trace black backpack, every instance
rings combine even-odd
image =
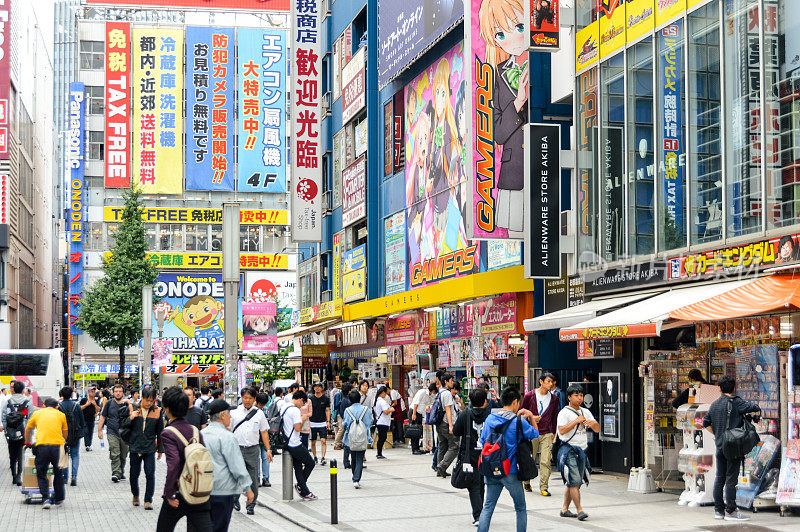
[[[9,400],[6,405],[6,419],[5,430],[7,439],[12,440],[17,440],[24,439],[24,421],[29,413],[29,400],[26,400],[21,403],[13,403]]]
[[[727,460],[738,460],[744,457],[760,442],[760,438],[754,426],[748,419],[743,417],[741,427],[733,428],[730,427],[730,416],[732,412],[733,404],[733,400],[728,398],[727,407],[727,418],[726,429],[717,439],[717,445]]]
[[[65,416],[67,421],[68,431],[66,441],[66,445],[70,447],[77,446],[80,440],[83,436],[77,425],[77,422],[75,418],[74,412],[77,405],[73,403],[73,409],[69,412],[64,409],[62,404],[58,408]]]
[[[203,396],[200,398],[201,404],[200,408],[207,414],[211,403],[213,399],[209,397]]]

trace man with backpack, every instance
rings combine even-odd
[[[476,387],[469,393],[470,407],[460,413],[454,425],[454,435],[459,436],[461,440],[459,448],[462,470],[470,469],[473,483],[467,487],[472,510],[473,524],[477,524],[483,507],[485,487],[483,479],[479,473],[480,455],[479,437],[486,419],[491,412],[487,399],[486,390],[482,387]]]
[[[370,427],[372,423],[372,417],[368,408],[361,404],[359,391],[350,390],[347,400],[349,405],[345,410],[341,420],[344,428],[343,444],[349,451],[352,473],[353,487],[360,490],[360,481],[362,476],[364,456],[367,448],[373,442],[370,433]]]
[[[22,486],[22,458],[25,441],[24,431],[32,411],[30,398],[23,395],[24,385],[22,381],[14,381],[11,386],[13,394],[8,398],[2,411],[2,422],[8,447],[12,480],[18,486]]]
[[[308,449],[301,443],[300,432],[304,423],[311,414],[301,414],[300,407],[304,405],[308,399],[304,391],[299,389],[292,394],[291,401],[285,401],[280,413],[282,420],[282,438],[285,443],[285,451],[291,454],[293,461],[293,466],[297,482],[294,487],[303,500],[316,500],[317,496],[308,489],[307,480],[315,466],[314,461]]]
[[[115,483],[126,478],[124,473],[128,452],[128,443],[120,436],[120,419],[129,415],[130,404],[128,399],[124,398],[124,388],[120,383],[113,387],[113,397],[107,401],[103,407],[99,418],[98,429],[98,437],[102,442],[103,436],[103,428],[106,427],[109,446],[109,453],[111,462],[112,474],[111,480]]]
[[[71,486],[76,486],[79,463],[80,442],[85,429],[84,424],[84,419],[79,405],[71,399],[73,391],[72,387],[66,386],[61,389],[59,393],[62,401],[58,408],[66,417],[68,428],[68,434],[66,438],[67,451],[72,465]],[[63,475],[65,483],[67,478],[67,468],[64,468]]]
[[[566,488],[564,497],[564,501],[560,516],[570,518],[576,517],[580,521],[587,519],[588,515],[583,510],[581,503],[580,488],[583,483],[588,483],[591,470],[589,460],[585,452],[588,446],[588,430],[599,432],[600,428],[599,424],[588,409],[582,407],[584,396],[582,387],[577,384],[571,384],[566,391],[568,403],[559,413],[557,419],[557,434],[562,443],[558,451],[557,462]],[[572,513],[569,509],[571,503],[575,504],[578,514]]]
[[[760,408],[757,404],[748,402],[734,394],[736,382],[732,376],[724,375],[718,383],[722,396],[712,403],[703,420],[703,426],[715,435],[717,469],[714,487],[715,519],[722,519],[730,521],[746,521],[750,519],[739,511],[736,501],[736,488],[738,480],[738,473],[741,469],[744,456],[753,448],[750,444],[743,446],[751,449],[741,449],[735,456],[731,456],[731,449],[726,449],[726,443],[730,442],[735,448],[737,442],[733,441],[738,435],[729,431],[745,426],[745,414],[760,412]]]
[[[170,425],[161,433],[161,444],[166,457],[167,471],[162,504],[157,523],[157,532],[171,532],[182,517],[186,517],[189,525],[197,532],[213,532],[209,500],[213,484],[213,463],[210,455],[204,447],[203,437],[199,430],[184,419],[189,409],[189,398],[179,387],[175,386],[167,389],[162,399],[163,410]],[[208,494],[197,493],[192,494],[186,483],[185,466],[190,463],[190,469],[195,470],[198,478],[194,479],[194,484]],[[203,455],[207,455],[210,468]]]
[[[208,415],[208,409],[212,400],[211,392],[210,387],[206,386],[201,386],[200,390],[201,394],[194,402],[194,406],[200,408]]]
[[[444,478],[448,477],[447,469],[456,457],[458,453],[459,440],[453,433],[453,427],[456,419],[455,408],[455,402],[452,392],[455,381],[454,375],[446,374],[441,379],[443,386],[434,402],[432,409],[432,414],[435,418],[438,438],[437,476]]]
[[[516,532],[525,532],[527,528],[527,514],[525,497],[521,482],[518,477],[518,464],[517,447],[523,439],[533,440],[539,436],[534,415],[521,407],[521,395],[515,387],[507,387],[501,394],[503,406],[501,411],[489,415],[484,423],[479,440],[481,452],[479,471],[485,477],[486,489],[486,496],[479,520],[478,532],[489,532],[491,519],[498,500],[504,488],[508,490],[513,500],[516,516]]]
[[[263,443],[267,452],[268,460],[272,461],[272,456],[269,441],[269,425],[263,411],[255,405],[257,394],[255,388],[247,387],[241,390],[241,405],[231,412],[231,431],[236,437],[239,444],[240,450],[251,478],[251,488],[255,496],[252,502],[246,503],[247,515],[254,515],[254,510],[258,496],[260,452],[259,442]],[[237,512],[240,508],[238,500],[233,504]]]

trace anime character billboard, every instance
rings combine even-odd
[[[472,191],[468,221],[468,236],[477,239],[493,239],[500,238],[523,239],[526,216],[524,209],[524,126],[529,120],[528,111],[529,77],[528,52],[530,41],[530,18],[529,3],[519,0],[470,0],[470,9],[466,15],[469,99],[467,107],[476,109],[470,131],[468,175]]]
[[[406,211],[408,271],[411,289],[444,279],[479,271],[478,246],[468,241],[465,223],[469,192],[466,170],[467,151],[464,142],[467,137],[468,121],[463,44],[458,44],[424,71],[405,87],[406,133]]]

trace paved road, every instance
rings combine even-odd
[[[340,525],[330,526],[330,469],[319,465],[313,472],[309,484],[320,500],[281,502],[281,458],[276,456],[271,476],[274,488],[262,489],[255,517],[248,517],[242,512],[234,512],[231,530],[322,531],[326,530],[400,532],[430,529],[468,532],[473,529],[466,491],[453,489],[448,480],[435,477],[428,456],[416,457],[403,448],[385,450],[388,460],[374,460],[374,451],[368,451],[368,468],[364,473],[361,490],[353,490],[349,470],[339,469],[338,484]],[[776,512],[760,512],[746,526],[714,521],[712,508],[686,508],[675,505],[677,497],[670,494],[637,495],[626,492],[626,480],[597,474],[584,492],[584,506],[591,518],[583,524],[557,516],[564,490],[560,480],[553,476],[551,483],[552,497],[546,498],[534,493],[526,494],[529,529],[538,531],[605,530],[617,532],[631,530],[688,531],[725,529],[731,531],[798,530],[799,517],[780,518]],[[155,528],[166,469],[164,462],[157,462],[155,512],[132,507],[128,482],[111,483],[107,447],[102,449],[95,438],[93,453],[82,452],[78,486],[68,488],[64,507],[47,511],[38,506],[24,504],[19,489],[11,485],[6,446],[0,442],[0,514],[4,526],[13,529],[52,532],[114,529],[151,530]],[[510,531],[515,529],[513,505],[509,496],[504,492],[493,518],[492,530]],[[329,449],[329,456],[341,460],[341,452]]]

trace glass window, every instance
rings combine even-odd
[[[164,251],[168,251],[173,249],[172,244],[172,233],[171,228],[169,224],[159,224],[159,250]]]
[[[653,39],[649,37],[632,47],[627,51],[628,65],[628,130],[628,185],[629,233],[629,255],[651,254],[655,251],[654,228],[654,176],[655,172],[654,159],[653,84]]]
[[[185,225],[185,235],[186,251],[198,251],[197,246],[197,225]]]
[[[89,131],[88,144],[88,154],[87,158],[90,160],[104,161],[104,131]]]
[[[88,222],[88,232],[87,245],[86,247],[87,251],[103,251],[103,222]]]
[[[104,90],[102,86],[87,86],[85,89],[88,107],[88,115],[103,115],[104,111]]]
[[[43,354],[0,354],[0,374],[5,375],[40,376],[46,376],[48,367],[50,354],[46,353]],[[33,326],[24,328],[32,330]]]
[[[624,107],[624,55],[620,53],[601,64],[601,110],[602,114],[601,145],[601,187],[600,214],[601,256],[606,261],[614,261],[623,258],[624,250],[624,189],[623,185],[624,173],[624,150],[623,131],[625,118]]]
[[[145,224],[145,232],[147,244],[147,249],[153,251],[157,250],[156,238],[157,232],[157,228],[155,224]]]
[[[657,35],[657,57],[658,63],[657,76],[656,107],[659,127],[658,142],[659,149],[656,158],[658,162],[657,185],[659,232],[658,250],[669,250],[686,246],[686,194],[685,135],[684,58],[684,20],[678,20],[659,31]]]
[[[765,104],[766,128],[766,171],[767,227],[772,229],[800,223],[800,189],[800,91],[800,11],[793,0],[764,0],[764,66],[766,77],[766,100]]]
[[[760,87],[760,40],[758,22],[758,0],[727,0],[724,4],[724,46],[726,136],[726,220],[728,237],[734,237],[760,231],[762,227],[761,152],[761,137],[760,114],[761,110]]]
[[[597,113],[597,68],[593,68],[579,75],[577,85],[576,92],[579,96],[577,113],[578,149],[577,157],[578,171],[577,197],[578,201],[578,240],[579,266],[588,266],[597,263],[597,235],[595,231],[598,221],[596,181],[597,177],[597,159],[595,148],[597,141],[596,137]]]
[[[211,227],[211,252],[222,252],[222,240],[223,230],[221,224],[212,224]]]
[[[259,242],[260,238],[260,226],[256,225],[242,225],[240,229],[240,251],[257,252],[260,250]]]
[[[180,224],[170,224],[170,227],[172,235],[172,250],[177,251],[183,251],[184,247],[184,243],[183,226]]]
[[[688,15],[688,56],[689,68],[688,77],[689,133],[691,214],[690,227],[692,244],[699,244],[722,239],[722,156],[720,114],[721,97],[720,74],[719,21],[718,4],[709,4]]]
[[[106,238],[105,247],[104,251],[110,251],[114,247],[115,243],[115,235],[118,228],[118,224],[114,223],[110,223],[106,225]]]
[[[79,59],[80,69],[89,70],[102,70],[104,67],[104,43],[101,41],[80,41],[80,46]]]

